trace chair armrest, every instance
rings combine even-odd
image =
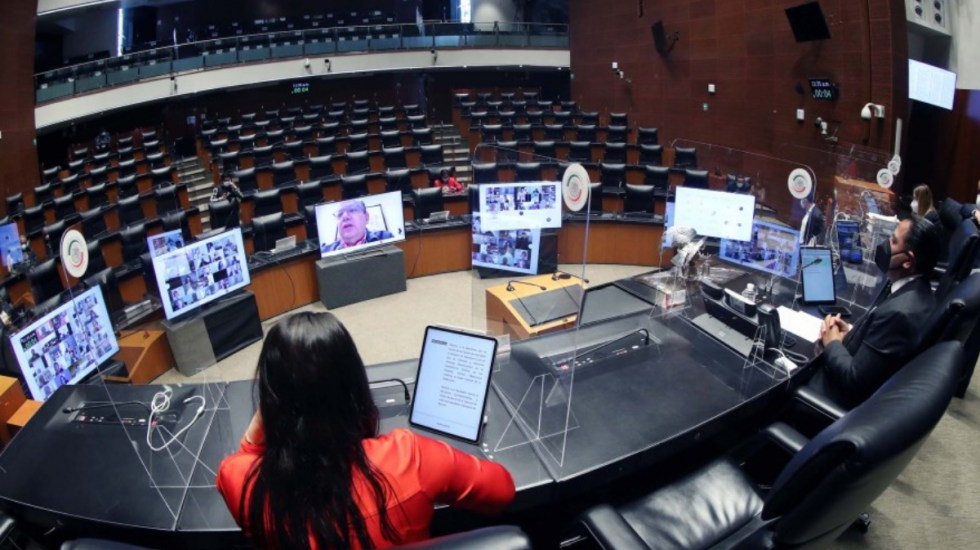
[[[580,516],[580,520],[594,540],[604,549],[629,550],[633,549],[644,550],[649,550],[649,548],[633,529],[613,507],[607,504],[601,504],[588,510]]]
[[[845,415],[847,411],[825,396],[805,385],[798,387],[793,397],[799,402],[808,408],[824,416],[832,422],[837,420]]]
[[[765,428],[763,432],[769,440],[792,454],[798,453],[810,440],[799,432],[790,426],[782,422],[776,422]]]

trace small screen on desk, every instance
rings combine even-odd
[[[426,329],[417,376],[409,424],[472,443],[478,443],[482,431],[483,419],[497,343],[493,338],[430,326]]]
[[[795,277],[797,270],[797,256],[799,233],[794,229],[774,223],[758,220],[753,223],[752,238],[748,241],[735,241],[728,239],[720,239],[719,258],[728,262],[784,277]]]
[[[681,186],[676,189],[673,225],[680,227],[690,227],[696,230],[699,236],[744,241],[750,241],[755,208],[755,196],[749,195],[699,189]]]
[[[100,287],[94,286],[29,325],[10,339],[22,373],[33,400],[45,401],[60,386],[79,382],[119,350]]]
[[[404,217],[402,195],[400,191],[366,196],[354,199],[317,205],[315,210],[321,257],[340,255],[388,243],[403,241],[405,237]]]
[[[819,247],[804,247],[800,249],[802,276],[803,302],[807,304],[830,304],[836,302],[836,295],[832,256],[829,248]]]
[[[560,184],[556,182],[522,182],[524,183],[486,184],[479,186],[479,209],[483,217],[483,229],[492,231],[511,230],[525,228],[557,228],[561,226],[561,197]]]
[[[231,293],[248,285],[250,280],[241,229],[236,228],[190,244],[184,247],[153,258],[153,266],[162,302],[167,319],[189,312],[220,297]]]
[[[481,221],[482,214],[474,213],[472,217],[472,242],[471,255],[473,267],[482,267],[527,274],[537,274],[540,245],[540,229],[519,229],[491,231],[483,228]]]

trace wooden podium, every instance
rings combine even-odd
[[[575,325],[577,314],[568,315],[558,319],[532,326],[511,302],[513,301],[524,300],[566,287],[574,287],[580,297],[584,294],[584,286],[581,280],[573,276],[567,279],[553,280],[551,273],[521,280],[521,282],[530,284],[514,284],[511,291],[507,289],[509,282],[486,289],[486,307],[487,329],[490,334],[509,334],[513,338],[520,339],[565,329]],[[542,290],[531,285],[546,288]]]

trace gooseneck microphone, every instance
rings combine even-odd
[[[552,281],[562,280],[566,280],[574,277],[581,280],[586,284],[590,284],[589,279],[580,277],[576,275],[566,272],[560,270],[556,270],[552,275]]]
[[[516,283],[534,287],[542,291],[546,291],[547,287],[540,285],[528,282],[516,280],[510,280],[507,285],[506,290],[512,292],[515,290],[513,284]]]
[[[801,270],[806,269],[815,265],[821,264],[823,260],[822,258],[815,258],[815,259],[801,267]]]

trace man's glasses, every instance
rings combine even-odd
[[[335,217],[338,219],[342,218],[346,214],[354,215],[355,214],[365,213],[366,211],[364,208],[358,205],[349,205],[343,207],[335,213]]]

